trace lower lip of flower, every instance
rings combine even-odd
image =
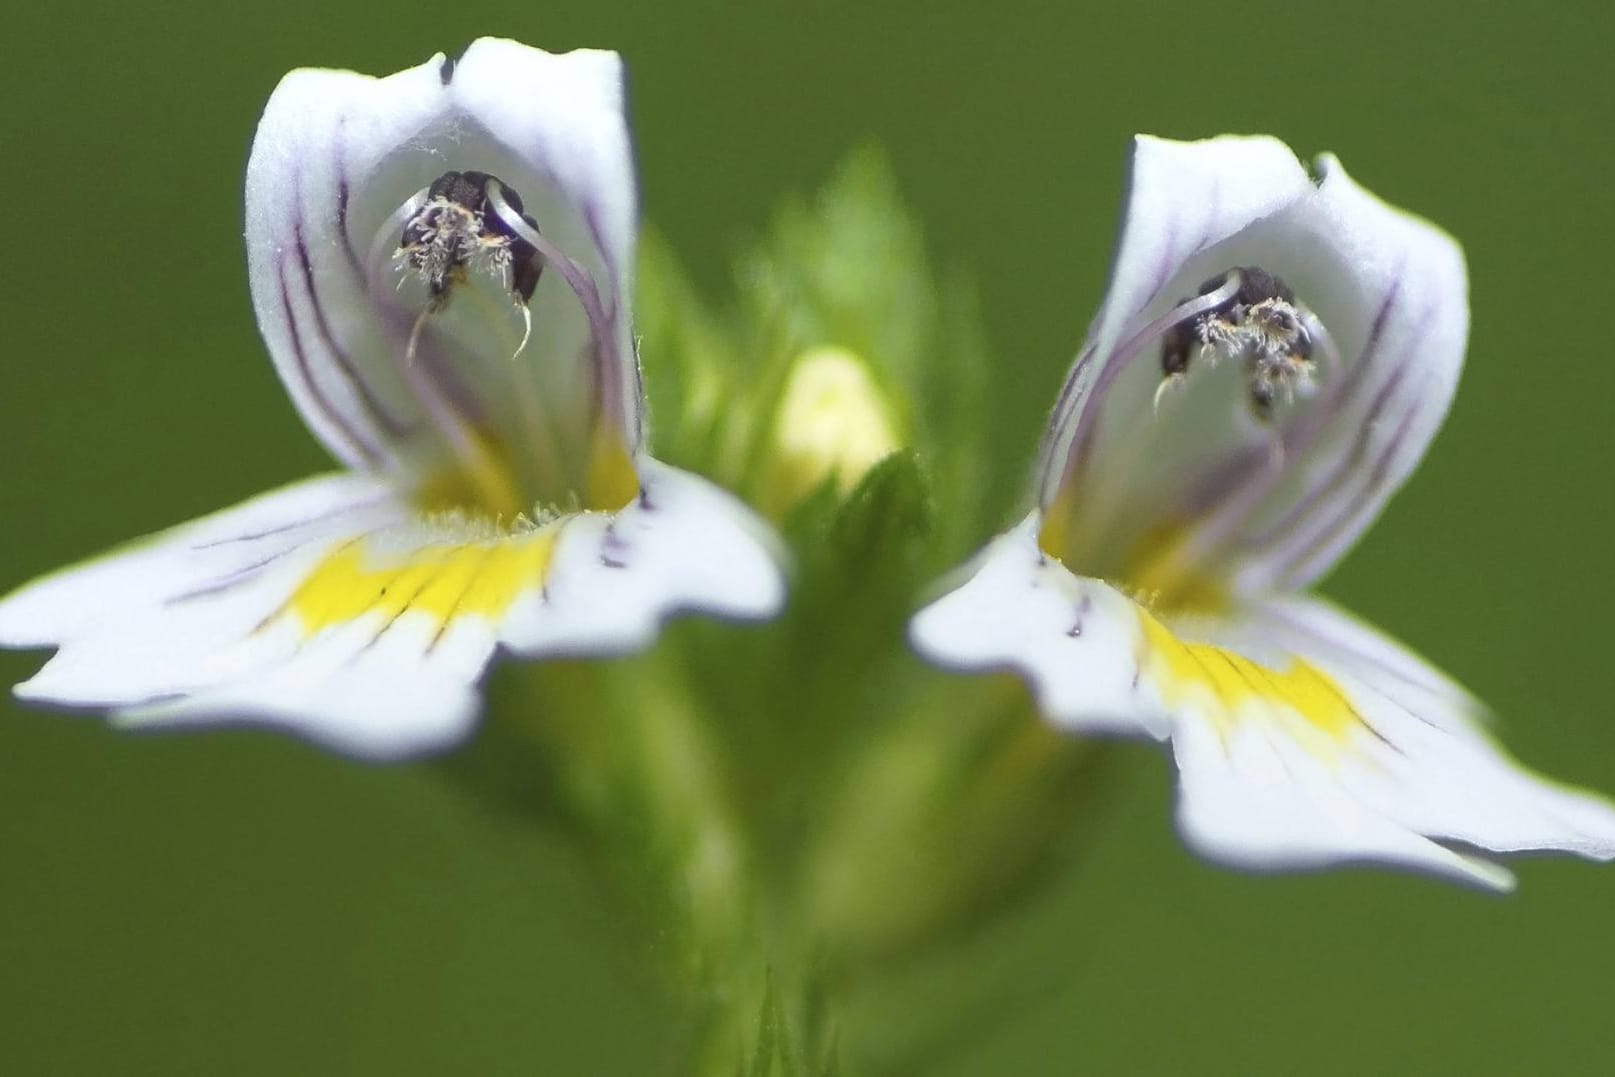
[[[294,622],[304,638],[369,617],[376,621],[378,634],[406,615],[428,618],[437,637],[462,616],[479,616],[496,623],[523,592],[543,583],[564,523],[556,519],[533,524],[525,520],[495,533],[465,520],[439,520],[437,525],[446,532],[443,541],[389,551],[384,536],[364,536],[345,543],[323,557],[287,602],[260,625],[261,631],[284,619]]]

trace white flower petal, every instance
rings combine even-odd
[[[1367,860],[1411,866],[1497,888],[1512,885],[1508,872],[1468,852],[1564,851],[1599,860],[1615,859],[1615,809],[1598,797],[1557,787],[1516,766],[1480,730],[1477,706],[1461,688],[1391,641],[1320,601],[1293,595],[1334,563],[1415,467],[1449,406],[1461,365],[1468,320],[1463,255],[1444,233],[1369,196],[1326,156],[1315,188],[1287,149],[1269,139],[1222,138],[1187,144],[1140,139],[1111,288],[1055,408],[1039,466],[1038,512],[987,548],[964,583],[916,616],[910,630],[918,650],[937,663],[966,669],[1011,668],[1029,679],[1049,720],[1066,727],[1170,735],[1181,773],[1180,823],[1188,841],[1212,857],[1257,869],[1285,869]],[[1241,284],[1227,271],[1256,266],[1293,288],[1323,387],[1266,426],[1247,409],[1254,352],[1229,353],[1218,367],[1206,353],[1156,414],[1163,332],[1224,303]],[[1155,613],[1097,579],[1120,579]],[[1301,365],[1306,351],[1261,353]]]
[[[310,426],[340,459],[354,466],[418,469],[418,457],[445,451],[416,380],[424,378],[469,427],[497,432],[515,450],[522,440],[509,432],[533,421],[531,398],[551,404],[550,435],[575,442],[589,424],[575,413],[602,408],[631,452],[640,440],[639,384],[629,331],[629,273],[633,264],[635,197],[618,57],[608,52],[578,52],[556,56],[510,42],[484,39],[473,44],[458,65],[441,57],[382,80],[342,71],[302,70],[286,75],[265,108],[248,165],[246,207],[249,270],[255,309],[277,368]],[[544,273],[532,303],[533,334],[517,365],[510,360],[522,333],[516,310],[483,294],[450,304],[426,325],[412,369],[402,361],[411,328],[425,302],[387,270],[404,222],[396,213],[411,197],[447,171],[487,171],[519,194],[542,232],[598,284],[608,347],[596,353],[580,303],[554,267]],[[511,389],[516,373],[535,381],[539,389],[524,395]]]
[[[1009,669],[1028,679],[1043,714],[1057,726],[1088,733],[1147,734],[1171,741],[1182,779],[1178,821],[1187,841],[1210,858],[1258,870],[1314,868],[1350,862],[1378,862],[1412,867],[1500,889],[1512,884],[1507,871],[1469,852],[1561,851],[1599,860],[1615,859],[1615,808],[1596,796],[1560,788],[1516,766],[1480,729],[1476,704],[1460,687],[1399,645],[1321,600],[1283,595],[1229,614],[1180,614],[1165,621],[1101,581],[1074,576],[1039,550],[1037,514],[991,544],[966,571],[968,578],[914,616],[909,633],[918,652],[939,665],[966,670]]]
[[[1307,754],[1297,743],[1250,726],[1237,730],[1224,740],[1208,723],[1188,722],[1173,738],[1174,755],[1180,772],[1179,829],[1190,846],[1208,858],[1250,870],[1271,871],[1324,868],[1357,862],[1395,863],[1505,891],[1514,887],[1513,874],[1497,865],[1456,852],[1362,806],[1338,786],[1327,764]]]
[[[247,180],[247,238],[253,299],[276,366],[313,430],[356,474],[310,481],[147,540],[132,549],[33,584],[0,604],[0,646],[58,645],[58,652],[17,694],[41,702],[109,709],[124,722],[148,725],[244,722],[280,726],[352,754],[386,759],[440,747],[462,735],[477,712],[476,682],[501,644],[533,653],[602,654],[648,645],[665,617],[685,609],[743,618],[772,616],[783,602],[783,579],[764,527],[728,494],[641,455],[640,379],[628,324],[637,209],[619,58],[591,50],[556,56],[507,41],[480,39],[457,64],[442,57],[382,80],[340,71],[293,71],[271,96],[255,139]],[[464,230],[437,272],[396,258],[407,220],[415,244],[443,219]],[[442,178],[460,184],[444,216],[416,219],[430,185]],[[502,277],[496,256],[521,246],[542,274]],[[580,503],[590,510],[555,519],[543,506]],[[462,511],[427,511],[422,505],[461,505]],[[516,331],[530,312],[531,338]]]
[[[146,725],[254,723],[281,726],[333,748],[372,758],[393,758],[443,746],[464,733],[477,710],[476,684],[498,643],[498,625],[519,599],[540,591],[552,560],[558,525],[508,534],[449,514],[424,518],[375,479],[335,475],[301,483],[146,540],[136,548],[38,582],[0,604],[0,627],[5,645],[59,645],[58,651],[16,694],[31,701],[110,710],[128,722]]]
[[[1044,442],[1039,469],[1039,498],[1046,506],[1058,494],[1078,414],[1097,377],[1114,359],[1126,336],[1182,298],[1185,267],[1226,241],[1302,198],[1311,190],[1310,178],[1287,146],[1269,136],[1229,136],[1188,143],[1140,135],[1134,140],[1122,227],[1105,299],[1062,389]]]
[[[1447,679],[1385,637],[1321,603],[1292,598],[1219,625],[1201,621],[1189,634],[1261,664],[1225,673],[1221,692],[1190,696],[1178,706],[1173,745],[1181,775],[1180,824],[1189,843],[1212,858],[1261,870],[1308,868],[1361,860],[1399,864],[1506,888],[1509,874],[1461,849],[1496,852],[1561,851],[1599,860],[1615,859],[1615,808],[1601,798],[1553,785],[1514,764],[1479,728],[1470,698]],[[1306,665],[1305,680],[1290,680],[1298,660]],[[1159,678],[1158,665],[1146,677]]]
[[[478,709],[477,682],[500,644],[528,654],[600,655],[649,645],[666,617],[686,609],[737,618],[771,617],[784,602],[784,581],[765,528],[736,500],[704,481],[646,458],[637,462],[644,482],[641,498],[618,514],[584,513],[509,532],[448,513],[424,517],[371,480],[345,477],[315,479],[155,537],[140,548],[32,585],[0,606],[5,643],[60,644],[57,654],[16,693],[32,701],[108,709],[129,725],[260,724],[283,728],[340,751],[376,760],[403,757],[446,746],[465,734]]]
[[[16,695],[30,701],[78,707],[114,708],[182,696],[285,659],[295,646],[295,638],[260,630],[331,549],[349,537],[345,534],[297,544],[266,563],[251,565],[185,589],[166,589],[138,597],[113,593],[122,604],[105,607],[106,621],[61,642],[58,651],[35,676],[15,687]],[[139,572],[138,566],[128,563],[122,571]]]
[[[1429,223],[1386,204],[1354,182],[1332,156],[1319,160],[1319,191],[1274,240],[1283,245],[1320,251],[1350,272],[1351,289],[1332,289],[1320,280],[1318,312],[1336,335],[1346,361],[1337,392],[1323,391],[1318,400],[1320,431],[1314,448],[1295,452],[1295,477],[1243,534],[1234,556],[1234,586],[1248,594],[1280,587],[1301,590],[1323,576],[1361,535],[1421,461],[1447,413],[1459,380],[1468,334],[1467,272],[1458,243]]]
[[[776,615],[784,603],[785,587],[777,550],[768,529],[739,501],[703,479],[643,456],[635,463],[643,486],[640,498],[613,516],[592,513],[566,520],[544,594],[528,596],[511,614],[502,631],[502,640],[519,653],[533,656],[620,653],[647,646],[668,616],[685,610],[738,619],[762,619]]]
[[[1350,676],[1371,683],[1423,717],[1451,731],[1470,731],[1487,719],[1484,705],[1454,680],[1428,663],[1410,649],[1325,599],[1309,594],[1275,594],[1242,605],[1237,619],[1221,624],[1218,634],[1254,656],[1281,643],[1282,652],[1268,657],[1281,658],[1283,653],[1302,653],[1338,676]]]
[[[373,172],[389,152],[408,144],[438,110],[441,96],[433,61],[382,80],[342,71],[300,70],[287,74],[270,97],[258,127],[247,169],[245,213],[249,279],[259,326],[278,373],[308,425],[338,459],[356,468],[391,461],[421,424],[420,411],[388,360],[396,342],[387,340],[369,308],[368,239],[359,237],[351,220],[363,173]]]
[[[336,474],[305,480],[262,495],[244,503],[147,538],[96,559],[51,574],[25,586],[0,601],[0,647],[52,646],[102,632],[128,618],[140,616],[186,594],[201,597],[210,589],[273,564],[296,549],[379,526],[399,518],[402,509],[385,483],[362,475]]]
[[[538,181],[529,210],[538,216],[546,180],[581,221],[587,242],[563,243],[564,233],[556,232],[558,245],[598,273],[615,337],[608,366],[598,373],[608,413],[622,426],[626,448],[632,454],[642,445],[641,385],[631,330],[631,278],[636,266],[637,198],[621,61],[615,52],[585,49],[554,56],[510,40],[483,38],[472,43],[454,70],[453,89],[457,106],[482,126]],[[550,228],[565,226],[565,215]]]
[[[378,761],[406,758],[451,746],[468,734],[481,705],[477,684],[497,644],[494,626],[480,617],[462,617],[445,627],[432,617],[404,615],[382,631],[373,617],[345,625],[308,642],[296,639],[292,628],[279,631],[276,651],[261,654],[258,668],[170,701],[118,709],[116,719],[129,726],[252,724],[284,729],[336,751]]]
[[[1147,591],[1211,577],[1242,595],[1307,586],[1333,564],[1413,470],[1447,411],[1459,373],[1467,334],[1467,284],[1461,252],[1450,238],[1426,222],[1384,204],[1355,184],[1332,157],[1321,158],[1316,188],[1283,146],[1271,141],[1224,137],[1191,144],[1141,140],[1111,291],[1062,394],[1045,445],[1038,489],[1065,562],[1087,574],[1126,577]],[[1260,267],[1285,281],[1328,332],[1313,358],[1319,387],[1310,398],[1283,406],[1273,427],[1256,422],[1246,402],[1248,371],[1242,362],[1196,362],[1185,382],[1155,407],[1162,378],[1158,319],[1210,280],[1243,265]],[[1204,217],[1227,226],[1209,229],[1194,223]],[[1210,212],[1232,204],[1239,212]]]
[[[989,545],[965,571],[968,578],[915,615],[909,627],[910,640],[921,655],[936,664],[965,671],[1012,670],[1028,679],[1043,713],[1054,723],[1080,732],[1165,736],[1170,729],[1165,713],[1138,689],[1140,628],[1133,602],[1098,580],[1077,578],[1038,548],[1039,517],[1035,513]]]

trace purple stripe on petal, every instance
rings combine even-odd
[[[1082,373],[1091,364],[1094,354],[1094,345],[1090,341],[1084,347],[1063,383],[1052,411],[1050,429],[1047,436],[1051,438],[1069,417],[1069,411]]]
[[[1387,445],[1364,470],[1370,434],[1380,421],[1377,411],[1386,405],[1395,386],[1387,385],[1376,401],[1376,411],[1365,420],[1349,455],[1332,473],[1329,480],[1315,489],[1306,503],[1307,513],[1292,512],[1297,521],[1292,529],[1270,528],[1268,534],[1276,542],[1265,575],[1270,582],[1292,577],[1323,550],[1326,538],[1337,536],[1349,520],[1374,497],[1391,457],[1399,447],[1420,408],[1417,396],[1400,414]],[[1345,504],[1345,510],[1318,515],[1331,496]],[[1354,494],[1342,496],[1352,479],[1359,476]],[[1398,381],[1405,367],[1392,375]]]
[[[636,449],[640,438],[640,404],[643,392],[636,354],[627,357],[619,355],[620,349],[615,337],[610,341],[600,341],[595,350],[597,388],[603,400],[615,401],[611,408],[613,420],[624,426]],[[590,201],[580,207],[582,220],[591,240],[601,257],[610,285],[610,299],[602,302],[604,324],[615,330],[620,320],[624,298],[619,293],[618,281],[626,274],[624,267],[618,266],[611,248],[605,241],[605,232],[599,218],[599,207]],[[633,361],[633,387],[627,384],[623,367],[630,357]]]
[[[600,222],[598,206],[591,202],[583,205],[581,216],[591,241],[600,255],[603,264],[611,281],[612,299],[612,308],[616,308],[621,298],[617,293],[617,282],[620,276],[624,275],[624,267],[618,266],[610,247],[606,244],[604,229]]]
[[[1072,412],[1082,398],[1077,391],[1094,360],[1095,348],[1091,338],[1084,346],[1061,386],[1060,391],[1039,445],[1035,489],[1040,503],[1047,504],[1056,494],[1064,475],[1051,475],[1055,462],[1062,433],[1072,418]]]
[[[302,528],[329,521],[345,514],[372,507],[389,499],[392,495],[387,492],[357,502],[344,504],[314,516],[246,534],[229,536],[194,544],[190,548],[199,551],[217,548],[238,543],[246,543],[280,535]]]
[[[314,377],[287,284],[285,260],[277,260],[276,268],[282,312],[286,322],[297,373],[308,394],[310,402],[350,446],[373,467],[383,458],[380,450],[351,425],[341,413],[330,404]]]
[[[449,353],[444,343],[449,335],[428,321],[418,339],[413,363],[423,368],[435,387],[449,404],[466,420],[479,423],[486,420],[486,410]],[[390,336],[398,364],[402,364],[402,358],[416,315],[376,295],[377,312],[384,334]]]
[[[1103,419],[1103,399],[1117,379],[1131,366],[1135,358],[1154,342],[1149,338],[1165,331],[1160,322],[1182,307],[1174,307],[1116,342],[1101,363],[1088,392],[1080,402],[1075,421],[1075,430],[1068,446],[1058,482],[1052,488],[1040,480],[1040,495],[1045,507],[1059,489],[1080,482],[1090,463],[1091,449],[1097,442]],[[1184,255],[1175,253],[1177,222],[1174,218],[1167,226],[1168,237],[1157,277],[1166,277],[1152,288],[1151,293],[1135,314],[1134,322],[1160,296],[1166,283],[1186,262],[1202,253],[1210,245],[1212,234],[1206,225]]]
[[[1350,380],[1343,392],[1347,397],[1363,381],[1378,355],[1390,317],[1400,300],[1404,274],[1399,270],[1378,307],[1363,349],[1357,361],[1346,375]],[[1428,324],[1428,315],[1422,324]]]
[[[1262,619],[1275,627],[1286,637],[1300,637],[1321,645],[1335,654],[1367,666],[1389,678],[1426,692],[1450,697],[1459,695],[1458,688],[1432,671],[1417,668],[1406,663],[1394,663],[1381,654],[1376,654],[1348,632],[1332,631],[1297,611],[1277,605],[1268,605],[1261,612]],[[1292,638],[1285,649],[1297,650]]]
[[[1373,508],[1375,500],[1388,477],[1392,463],[1408,440],[1414,421],[1422,410],[1422,383],[1415,395],[1414,403],[1404,411],[1390,440],[1376,460],[1366,481],[1348,503],[1345,511],[1335,514],[1315,535],[1312,541],[1300,546],[1286,561],[1278,576],[1293,578],[1308,566],[1333,556],[1349,534],[1353,523],[1363,512]]]
[[[1350,449],[1320,481],[1315,484],[1278,520],[1242,544],[1248,552],[1288,547],[1289,552],[1281,554],[1283,570],[1265,574],[1272,579],[1293,570],[1295,559],[1306,556],[1306,551],[1316,540],[1317,534],[1329,526],[1315,515],[1328,498],[1336,495],[1358,474],[1368,453],[1370,437],[1405,376],[1407,367],[1402,363],[1388,377],[1359,426]],[[1417,411],[1416,405],[1407,412]]]
[[[1375,425],[1398,390],[1409,368],[1409,357],[1434,313],[1432,309],[1426,312],[1414,334],[1414,343],[1401,352],[1392,370],[1376,393],[1358,427],[1351,449],[1321,480],[1311,485],[1305,494],[1276,521],[1245,541],[1247,548],[1259,549],[1281,539],[1304,521],[1331,492],[1347,481],[1360,465],[1367,451],[1367,443]],[[1320,434],[1330,420],[1342,414],[1357,395],[1380,354],[1384,330],[1399,297],[1399,284],[1387,293],[1378,311],[1363,352],[1346,373],[1340,389],[1311,422],[1311,413],[1298,426],[1295,442],[1286,441],[1286,452],[1304,454],[1310,441]]]
[[[337,166],[338,186],[336,225],[346,258],[355,277],[364,291],[369,293],[369,285],[350,233],[348,220],[351,195],[351,183],[346,152],[345,131],[348,116],[344,115],[338,120],[334,151]]]
[[[1359,468],[1367,452],[1369,439],[1375,427],[1406,375],[1408,366],[1400,364],[1386,379],[1372,401],[1368,411],[1360,422],[1350,449],[1321,480],[1316,483],[1276,521],[1248,540],[1250,547],[1261,547],[1283,538],[1306,520],[1324,499],[1348,481]]]
[[[346,351],[335,338],[328,321],[318,291],[304,233],[303,221],[300,217],[294,224],[295,247],[318,335],[336,365],[373,421],[395,439],[410,432],[410,426],[392,415],[377,397]]]
[[[284,557],[298,550],[300,546],[294,545],[265,556],[256,561],[210,581],[164,599],[164,606],[172,606],[225,593],[256,580],[267,567]]]

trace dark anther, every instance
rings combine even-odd
[[[1260,415],[1270,415],[1279,389],[1293,384],[1300,370],[1311,361],[1312,343],[1297,306],[1294,292],[1282,279],[1258,266],[1240,266],[1207,279],[1198,287],[1197,296],[1208,296],[1227,285],[1231,273],[1239,273],[1239,286],[1229,298],[1191,319],[1177,323],[1163,334],[1161,346],[1162,375],[1168,379],[1184,375],[1201,346],[1215,347],[1224,354],[1242,355],[1253,364],[1252,404]]]
[[[1242,278],[1241,287],[1222,309],[1238,306],[1249,307],[1266,300],[1278,299],[1292,305],[1296,299],[1293,290],[1276,276],[1259,267],[1250,266],[1237,268]],[[1224,283],[1228,277],[1226,273],[1203,283],[1199,294],[1208,294]]]
[[[1163,375],[1167,377],[1181,376],[1187,372],[1193,352],[1205,339],[1200,327],[1208,319],[1221,317],[1233,309],[1254,286],[1261,287],[1276,279],[1261,269],[1253,267],[1237,269],[1242,275],[1241,287],[1234,296],[1197,318],[1174,325],[1163,335],[1161,358]],[[1224,286],[1232,269],[1203,282],[1197,290],[1197,296],[1209,295]],[[1187,297],[1179,303],[1188,302]]]
[[[534,247],[522,238],[501,219],[497,213],[487,213],[490,228],[508,240],[511,259],[511,287],[525,302],[530,301],[539,281],[543,267],[543,260]],[[500,184],[508,204],[535,233],[542,233],[534,218],[525,213],[523,202],[519,194],[502,181],[495,180]],[[487,182],[491,178],[487,174],[472,172],[465,175],[479,177],[481,190],[486,201]]]
[[[465,278],[467,266],[477,261],[507,275],[510,290],[525,303],[530,301],[541,276],[544,261],[535,248],[510,227],[491,206],[488,194],[489,182],[498,183],[508,204],[534,232],[540,231],[536,222],[524,213],[520,196],[501,180],[481,171],[451,172],[444,173],[428,187],[423,207],[404,225],[399,248],[406,263],[423,277],[435,305],[446,303],[451,287]]]
[[[1163,376],[1173,377],[1185,374],[1189,365],[1191,353],[1198,342],[1194,326],[1188,320],[1174,325],[1164,334],[1162,342],[1161,361]]]

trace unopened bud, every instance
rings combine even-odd
[[[767,488],[759,500],[772,512],[783,513],[826,482],[833,482],[838,495],[850,492],[874,465],[901,446],[884,394],[875,383],[864,363],[855,354],[838,347],[819,347],[798,357],[785,383],[769,440],[770,460],[766,470]]]

